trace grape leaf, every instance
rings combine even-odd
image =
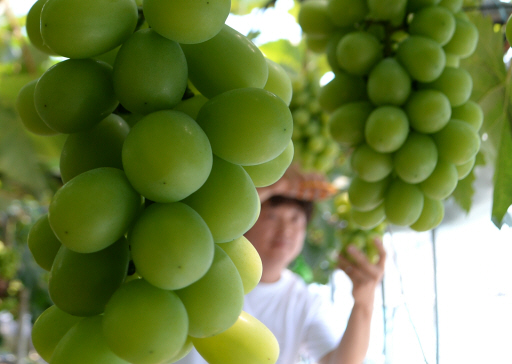
[[[303,53],[299,47],[295,46],[288,40],[282,39],[264,44],[258,47],[264,54],[266,57],[275,62],[288,67],[299,73],[303,66]]]
[[[512,133],[510,124],[504,121],[501,142],[499,149],[494,178],[494,190],[492,214],[492,220],[495,225],[500,228],[502,227],[505,214],[512,203],[512,158],[510,157],[512,154]],[[509,117],[512,115],[509,111]]]
[[[231,3],[231,12],[237,15],[245,15],[250,13],[253,9],[257,8],[261,8],[267,5],[270,2],[267,0],[232,0]]]

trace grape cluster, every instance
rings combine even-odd
[[[386,226],[382,219],[373,221],[373,224],[362,227],[358,224],[359,212],[352,209],[347,193],[345,192],[338,195],[334,198],[334,213],[335,221],[340,228],[336,231],[340,243],[339,252],[349,259],[351,259],[346,249],[349,245],[354,245],[366,255],[370,263],[374,264],[378,262],[379,258],[379,251],[375,244],[375,238],[382,241]]]
[[[299,21],[305,33],[322,44],[335,75],[334,79],[319,91],[319,103],[330,114],[331,135],[341,144],[352,148],[351,165],[356,175],[349,189],[349,198],[354,210],[358,212],[360,226],[371,226],[375,220],[387,218],[387,222],[421,231],[432,229],[440,223],[444,214],[443,200],[450,196],[460,180],[469,174],[473,167],[480,144],[479,130],[483,121],[483,114],[479,105],[469,100],[472,90],[472,78],[467,71],[459,67],[459,60],[470,56],[475,50],[478,40],[478,30],[461,10],[462,0],[331,0],[304,2],[299,15]]]
[[[343,156],[339,146],[332,138],[330,134],[329,121],[328,115],[323,112],[317,99],[319,88],[319,80],[311,73],[296,75],[292,80],[293,90],[293,95],[290,106],[290,109],[292,113],[294,126],[292,138],[295,150],[295,155],[294,159],[300,164],[305,171],[314,171],[326,174],[332,169]]]
[[[269,60],[244,36],[224,24],[230,10],[230,0],[204,2],[144,0],[140,9],[134,0],[38,0],[27,17],[29,39],[41,50],[69,58],[48,69],[39,79],[23,87],[17,100],[17,109],[27,129],[40,135],[68,134],[59,163],[64,184],[51,201],[48,214],[38,220],[29,233],[29,246],[38,265],[50,271],[49,292],[54,305],[37,318],[33,331],[34,346],[44,359],[52,364],[173,363],[195,348],[210,364],[275,363],[279,349],[276,339],[262,323],[242,312],[244,295],[255,287],[261,276],[261,262],[255,248],[242,236],[258,219],[260,204],[256,187],[272,184],[283,175],[293,158],[292,116],[288,107],[292,93],[291,82],[284,69]],[[117,52],[112,66],[96,59]],[[142,22],[141,13],[149,25],[136,30]],[[129,124],[114,111],[123,110]]]

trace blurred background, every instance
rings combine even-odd
[[[453,197],[447,200],[445,218],[440,226],[430,232],[418,233],[409,229],[390,226],[381,226],[389,257],[385,275],[376,304],[370,350],[365,363],[393,364],[432,363],[511,363],[512,358],[512,231],[508,225],[512,219],[508,214],[496,221],[496,206],[506,204],[512,185],[506,153],[499,141],[505,123],[510,122],[508,92],[510,52],[502,27],[512,11],[511,2],[494,0],[465,2],[464,10],[479,29],[480,40],[475,54],[462,62],[474,79],[473,100],[479,102],[486,114],[482,131],[482,149],[475,170],[460,183]],[[24,26],[26,15],[35,0],[0,0],[0,364],[44,363],[32,349],[30,339],[31,324],[51,304],[47,291],[48,273],[37,266],[32,259],[26,243],[29,228],[47,209],[51,197],[61,184],[58,165],[64,136],[39,137],[24,130],[13,106],[19,89],[29,81],[37,78],[58,60],[42,53],[29,44]],[[271,59],[286,67],[292,77],[295,94],[291,106],[295,119],[299,120],[306,99],[309,104],[305,123],[310,126],[312,118],[324,118],[314,101],[317,90],[333,78],[324,55],[308,50],[297,21],[300,2],[292,0],[232,0],[232,13],[226,23],[250,38]],[[310,288],[328,296],[334,300],[341,318],[347,320],[351,308],[350,281],[340,272],[333,271],[331,257],[344,238],[343,196],[352,175],[346,163],[348,152],[338,147],[319,162],[319,151],[311,143],[301,145],[301,137],[295,137],[296,162],[304,168],[323,173],[341,190],[337,198],[318,204],[304,251],[292,268],[311,284]]]

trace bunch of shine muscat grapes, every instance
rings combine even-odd
[[[330,134],[329,121],[328,115],[323,112],[319,104],[317,97],[319,86],[319,81],[312,72],[301,74],[292,77],[293,95],[290,106],[294,124],[292,138],[295,150],[295,159],[305,171],[316,171],[325,174],[331,170],[343,156],[339,146],[332,138]]]
[[[386,223],[379,220],[374,221],[373,224],[366,224],[363,228],[358,224],[358,220],[361,214],[358,210],[353,210],[346,191],[337,195],[334,199],[334,216],[337,222],[340,227],[337,231],[337,237],[340,243],[339,248],[340,253],[349,259],[353,258],[346,252],[349,245],[354,245],[366,255],[370,263],[375,264],[379,261],[379,251],[375,244],[375,239],[379,239],[382,241],[386,227]],[[367,222],[365,218],[364,222]]]
[[[261,278],[261,259],[243,235],[256,222],[261,204],[255,187],[271,184],[281,177],[292,160],[292,116],[288,107],[292,93],[291,82],[284,70],[270,61],[244,36],[224,24],[230,10],[230,0],[144,0],[140,9],[134,0],[38,0],[27,16],[27,31],[33,44],[43,51],[69,58],[48,69],[39,79],[23,87],[17,100],[17,109],[26,128],[39,135],[68,134],[59,163],[64,184],[51,201],[49,213],[36,222],[29,234],[29,246],[37,263],[50,272],[49,292],[54,305],[38,318],[33,329],[33,344],[41,356],[51,364],[150,364],[173,363],[185,355],[194,347],[210,364],[275,363],[279,350],[275,337],[261,322],[242,311],[244,297]],[[131,114],[132,127],[114,113],[120,105]],[[96,59],[115,54],[113,67]],[[138,29],[141,13],[151,28]],[[197,93],[186,91],[189,81]]]
[[[351,165],[356,175],[349,189],[349,197],[353,210],[359,212],[358,225],[366,227],[380,220],[421,231],[432,229],[441,222],[444,214],[443,200],[450,196],[460,180],[472,170],[480,144],[479,129],[484,121],[480,106],[469,100],[472,90],[472,78],[467,71],[459,67],[459,60],[473,54],[478,41],[478,31],[461,10],[462,0],[331,0],[304,2],[298,18],[304,32],[324,48],[336,78],[320,89],[319,103],[330,115],[331,135],[342,145],[352,148]]]

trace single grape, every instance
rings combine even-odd
[[[330,17],[327,2],[311,0],[313,1],[306,1],[301,4],[300,10],[298,16],[298,22],[304,33],[318,35],[328,35],[335,29]]]
[[[507,41],[508,41],[509,45],[512,44],[512,21],[510,20],[512,17],[512,13],[508,20],[507,20],[505,32]],[[27,21],[28,23],[28,20]]]
[[[186,58],[179,44],[163,37],[151,29],[143,29],[133,34],[122,46],[116,58],[113,74],[114,88],[121,104],[132,113],[147,114],[157,111],[171,109],[179,103],[186,90],[188,70]]]
[[[432,135],[438,148],[439,157],[447,161],[456,165],[464,164],[476,155],[480,147],[480,137],[474,128],[467,123],[453,118],[442,130]]]
[[[122,169],[122,163],[121,152],[124,141],[130,130],[128,125],[119,115],[111,114],[92,129],[82,132],[72,134],[68,136],[61,152],[60,161],[60,171],[63,182],[66,183],[73,178],[82,173],[96,168],[105,167],[110,167]]]
[[[35,322],[31,333],[32,343],[37,352],[45,361],[49,362],[57,345],[68,331],[83,318],[81,317],[73,316],[59,309],[57,306],[53,305],[47,309],[39,316]]]
[[[468,176],[471,172],[472,171],[476,161],[476,157],[473,157],[467,162],[463,164],[459,165],[456,166],[457,172],[458,180],[461,180]]]
[[[51,270],[55,257],[61,246],[62,245],[55,235],[49,224],[48,218],[48,214],[45,214],[39,218],[30,230],[27,241],[30,250],[37,264],[42,268],[48,271]]]
[[[390,223],[401,226],[408,226],[417,221],[420,216],[423,209],[424,201],[424,196],[418,186],[406,183],[397,178],[390,185],[385,196],[384,205],[387,219]]]
[[[353,208],[359,211],[366,212],[374,209],[381,204],[384,199],[389,183],[389,178],[384,179],[376,182],[366,182],[357,177],[354,177],[348,190],[348,195]]]
[[[135,30],[137,23],[138,15],[137,6],[133,0],[90,0],[86,2],[79,2],[72,0],[48,0],[43,7],[41,14],[41,32],[44,44],[61,56],[72,58],[88,58],[100,55],[115,48],[124,42]]]
[[[459,12],[462,8],[464,1],[465,0],[441,0],[439,3],[439,5],[448,9],[453,13],[455,13]]]
[[[55,55],[55,52],[45,45],[41,35],[41,12],[43,7],[48,0],[37,0],[30,9],[27,15],[26,20],[26,29],[28,37],[32,45],[36,47],[39,50],[47,54],[51,55]]]
[[[421,133],[411,132],[402,146],[395,153],[393,159],[393,163],[396,174],[405,182],[415,184],[423,181],[431,175],[436,166],[438,158],[438,154],[436,146],[434,142],[430,136]]]
[[[434,6],[438,4],[442,0],[409,0],[407,6],[408,4],[408,10],[414,12],[425,7]]]
[[[293,125],[291,113],[289,109],[282,99],[265,90],[256,88],[243,88],[226,92],[210,100],[203,107],[198,116],[197,121],[208,137],[214,154],[232,163],[244,165],[254,165],[264,163],[277,157],[287,146],[292,135]]]
[[[374,108],[370,102],[354,102],[342,106],[333,113],[330,118],[330,131],[334,140],[343,145],[350,146],[355,146],[363,142],[365,137],[364,135],[366,122],[369,116]]]
[[[153,113],[140,120],[132,129],[124,143],[122,153],[123,167],[130,182],[139,193],[153,201],[160,202],[173,202],[181,200],[196,191],[203,185],[211,171],[212,161],[212,153],[209,141],[205,133],[197,123],[187,115],[177,111],[166,110]]]
[[[357,226],[363,230],[369,230],[373,229],[379,225],[385,220],[386,216],[383,202],[381,204],[374,209],[369,211],[364,212],[355,210],[355,209],[351,211],[351,219]]]
[[[194,346],[202,356],[211,364],[275,364],[279,355],[279,345],[275,337],[272,333],[265,325],[255,318],[245,312],[242,312],[234,325],[222,333],[208,338],[191,338]]]
[[[164,363],[168,364],[171,364],[176,362],[187,356],[194,347],[190,336],[187,336],[187,339],[185,343],[178,353],[174,355],[171,359],[169,359]]]
[[[391,106],[381,106],[373,111],[369,116],[365,126],[365,138],[368,145],[378,152],[385,153],[393,152],[399,149],[406,140],[409,133],[409,124],[407,116],[403,110],[397,107]]]
[[[409,227],[416,231],[421,232],[430,230],[436,227],[440,224],[443,219],[444,215],[444,207],[443,202],[439,200],[435,200],[425,197],[424,202],[423,209],[420,216],[416,222]]]
[[[37,112],[34,101],[34,94],[36,85],[39,80],[34,80],[25,85],[20,91],[17,97],[15,105],[16,109],[25,128],[35,134],[45,136],[56,135],[58,132],[50,128],[41,118]]]
[[[266,60],[268,67],[268,79],[264,87],[264,89],[271,92],[279,97],[284,101],[287,106],[289,106],[292,98],[292,87],[290,78],[285,70],[278,64],[266,58]]]
[[[375,182],[383,179],[391,173],[393,169],[393,160],[391,154],[387,154],[376,152],[366,144],[360,144],[353,152],[351,158],[351,166],[355,173],[363,180],[369,182]]]
[[[441,91],[427,89],[418,91],[412,93],[404,108],[407,114],[410,123],[413,128],[418,131],[427,134],[436,132],[442,129],[447,124],[450,119],[452,111],[449,99]]]
[[[362,78],[358,76],[351,75],[343,71],[336,74],[334,79],[320,89],[318,96],[318,100],[321,106],[326,112],[331,113],[343,105],[347,103],[366,100],[367,99],[366,92],[366,84]]]
[[[55,194],[49,208],[49,221],[53,231],[60,241],[69,249],[81,253],[92,253],[103,249],[114,243],[125,234],[132,222],[139,212],[141,201],[140,195],[133,189],[125,175],[121,170],[105,167],[84,172],[67,183]]]
[[[398,25],[402,20],[405,14],[407,0],[367,0],[368,5],[370,12],[370,18],[377,20],[388,20],[392,21],[392,24]]]
[[[243,166],[243,167],[250,177],[256,187],[265,187],[271,185],[276,182],[282,177],[293,160],[294,150],[293,142],[291,140],[287,147],[279,156],[272,160],[259,165],[249,166]]]
[[[472,91],[473,83],[471,76],[465,69],[460,68],[446,67],[438,78],[432,82],[420,85],[423,88],[436,89],[448,97],[449,100],[452,107],[460,106],[468,101]]]
[[[412,79],[422,82],[429,82],[433,81],[440,76],[445,66],[446,61],[446,57],[444,52],[440,45],[432,39],[421,36],[411,36],[399,44],[397,52],[397,59],[405,68],[409,72]]]
[[[369,11],[368,6],[365,0],[329,0],[327,6],[327,13],[329,17],[333,24],[339,27],[348,27],[365,19],[365,18]]]
[[[414,14],[414,16],[409,26],[409,31],[411,35],[425,36],[434,40],[441,45],[444,45],[450,41],[455,31],[455,18],[449,10],[440,6],[432,6],[423,8]]]
[[[212,170],[208,179],[200,189],[182,201],[192,207],[204,220],[208,226],[216,243],[227,242],[239,237],[251,228],[259,213],[259,198],[255,187],[250,177],[241,166],[227,162],[218,157],[214,157]]]
[[[436,167],[430,176],[419,185],[425,196],[431,198],[429,199],[441,200],[445,199],[451,195],[457,186],[458,180],[458,176],[457,169],[454,164],[446,162],[440,159],[437,163]]]
[[[483,111],[480,105],[473,101],[469,100],[466,103],[452,109],[452,118],[466,122],[472,126],[475,130],[479,131],[482,125],[484,120],[484,116]]]
[[[411,91],[411,80],[406,70],[393,58],[386,58],[376,65],[372,70],[369,75],[367,87],[368,96],[371,102],[377,106],[386,105],[392,105],[401,106],[407,99]]]
[[[187,311],[189,320],[189,329],[188,334],[195,338],[203,338],[216,335],[226,330],[234,324],[242,311],[244,296],[244,287],[239,273],[235,265],[229,257],[221,248],[216,245],[214,260],[209,270],[201,279],[189,286],[175,292],[183,303]]]
[[[192,2],[188,0],[169,1],[155,0],[144,0],[143,8],[145,17],[151,28],[163,36],[176,42],[188,44],[205,42],[213,37],[220,32],[229,14],[231,6],[231,0],[222,0],[196,1]]]
[[[459,56],[461,58],[466,58],[470,56],[475,50],[478,43],[479,35],[478,30],[475,25],[468,20],[463,20],[456,17],[456,26],[454,34],[450,41],[444,46],[444,52]]]
[[[189,78],[202,95],[210,99],[220,94],[233,89],[252,87],[263,88],[268,80],[268,67],[262,52],[247,38],[225,24],[221,31],[213,38],[205,42],[197,44],[182,44],[181,46],[186,56],[189,72]]]
[[[337,47],[336,52],[338,62],[341,68],[351,74],[358,75],[367,75],[371,70],[383,57],[383,46],[376,37],[369,33],[362,31],[357,31],[348,34],[341,39]]]

